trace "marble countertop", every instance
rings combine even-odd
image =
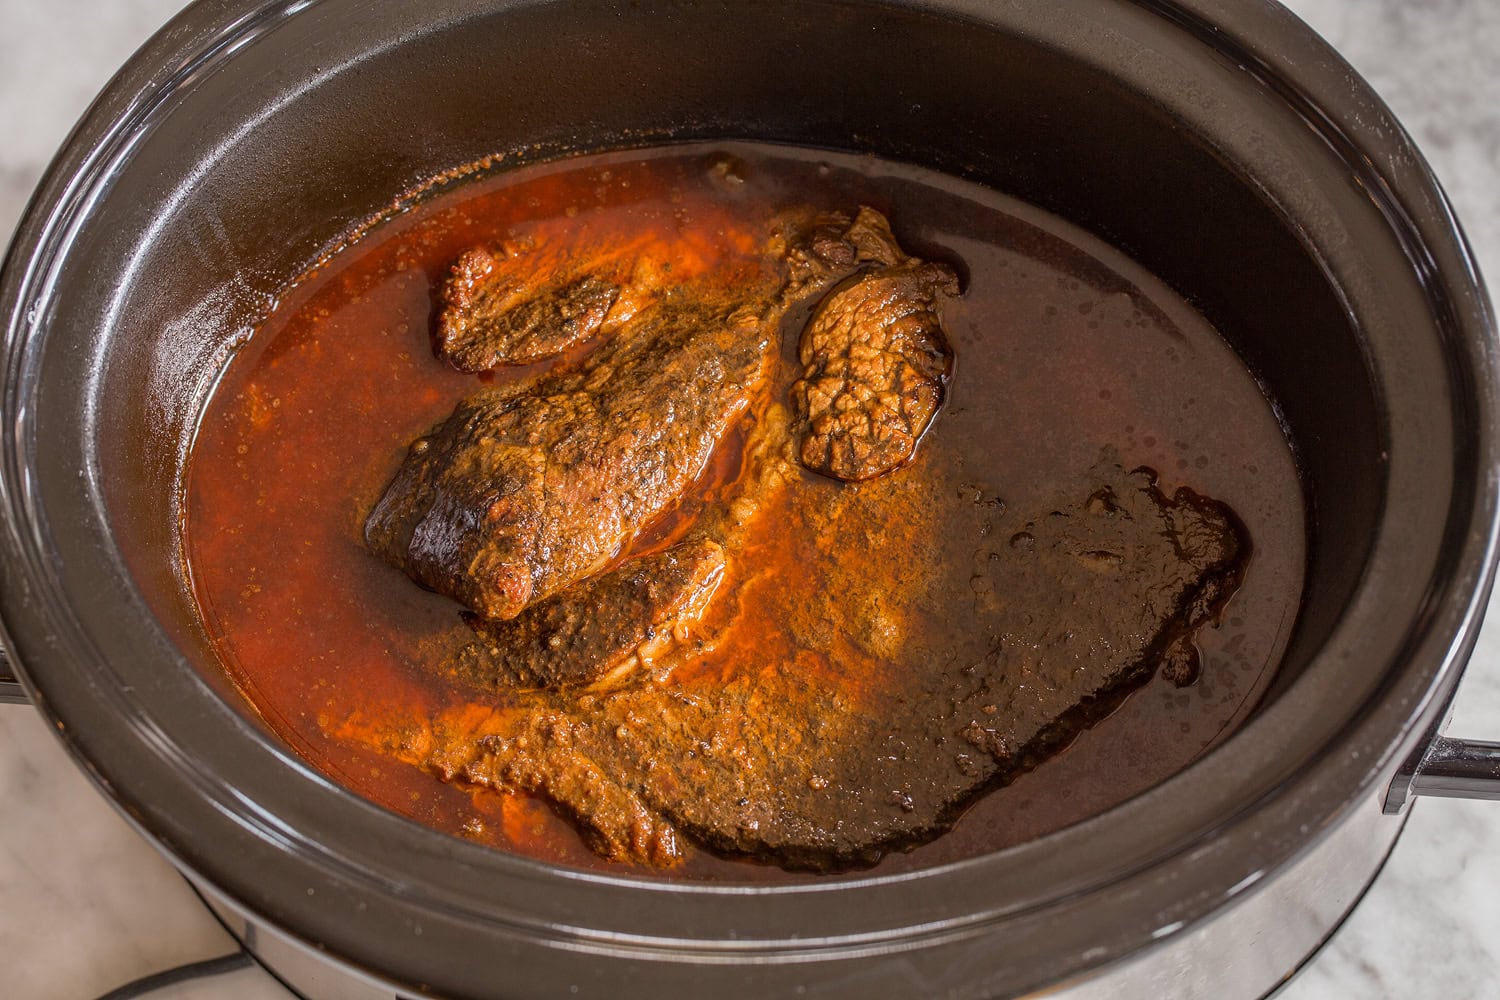
[[[141,975],[233,951],[235,945],[166,862],[130,829],[74,767],[34,712],[21,706],[0,710],[0,944],[0,997],[76,1000],[98,996]],[[1375,886],[1329,945],[1281,995],[1286,1000],[1356,997],[1466,997],[1496,994],[1500,979],[1500,804],[1424,799]],[[1415,136],[1455,204],[1482,266],[1500,276],[1500,4],[1493,0],[1287,0],[1289,6],[1334,44],[1373,84]],[[10,233],[51,154],[99,88],[139,44],[182,5],[178,0],[0,0],[0,237]],[[1451,733],[1500,740],[1500,613],[1484,631],[1460,691]],[[152,995],[166,1000],[285,1000],[292,995],[254,967],[215,979],[172,987]]]

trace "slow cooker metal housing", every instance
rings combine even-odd
[[[262,930],[259,951],[313,995],[321,991],[299,948],[318,953],[375,995],[653,994],[668,990],[751,996],[799,989],[989,997],[1066,984],[1083,995],[1132,983],[1159,995],[1265,991],[1314,948],[1361,891],[1400,828],[1383,810],[1395,774],[1435,733],[1472,643],[1493,573],[1496,508],[1494,323],[1481,284],[1441,192],[1407,137],[1354,72],[1289,13],[1262,0],[1093,0],[1063,5],[1004,0],[790,0],[648,3],[439,0],[418,5],[348,0],[203,0],[170,24],[119,74],[64,147],[21,225],[0,279],[5,439],[0,450],[0,618],[30,696],[98,784],[185,872]],[[314,774],[262,727],[218,673],[180,562],[179,488],[196,421],[218,375],[286,283],[432,177],[492,155],[514,163],[581,151],[733,136],[873,153],[976,179],[1052,211],[1122,247],[1184,294],[1218,326],[1277,403],[1301,461],[1312,526],[1306,598],[1277,684],[1242,731],[1178,777],[1090,821],[987,857],[898,877],[839,877],[805,887],[715,887],[584,874],[486,850],[388,814]]]

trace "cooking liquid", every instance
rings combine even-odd
[[[1306,542],[1301,492],[1290,447],[1259,386],[1207,322],[1158,280],[1110,247],[1059,219],[981,187],[914,167],[863,157],[749,144],[715,144],[592,156],[498,173],[440,194],[381,224],[289,290],[227,372],[201,424],[188,476],[186,548],[195,594],[225,668],[266,723],[317,768],[346,787],[407,817],[506,850],[585,868],[625,870],[592,854],[570,825],[541,800],[493,791],[469,791],[326,733],[341,719],[402,706],[432,713],[475,695],[437,681],[418,661],[464,629],[456,603],[421,589],[366,550],[362,524],[412,441],[482,384],[528,376],[558,361],[474,377],[434,359],[429,340],[436,290],[455,256],[471,246],[500,244],[533,226],[583,218],[603,226],[645,223],[688,231],[726,217],[762,220],[780,205],[810,203],[847,212],[864,203],[886,212],[907,252],[960,267],[966,291],[941,307],[956,361],[945,404],[904,476],[952,474],[954,504],[989,503],[1018,511],[1035,510],[1110,452],[1125,467],[1153,468],[1166,495],[1184,484],[1235,509],[1254,546],[1243,584],[1217,625],[1200,630],[1201,679],[1185,689],[1154,678],[1056,757],[976,801],[953,831],[909,852],[889,854],[873,871],[892,872],[943,863],[1021,842],[1099,813],[1184,768],[1243,722],[1274,675],[1300,601]],[[733,491],[743,433],[720,446],[685,504],[642,534],[635,551],[666,544],[702,506]],[[814,878],[693,850],[670,877],[764,881]],[[796,587],[806,539],[759,546],[755,569],[782,590]],[[710,683],[759,655],[753,644],[734,642],[682,674],[687,683]],[[996,540],[958,535],[943,539],[944,559],[958,568],[990,558]],[[936,627],[961,635],[982,628],[974,601],[954,600]],[[703,267],[715,266],[713,230],[693,242]],[[786,330],[782,368],[793,373],[797,328]],[[735,559],[720,588],[736,587]]]

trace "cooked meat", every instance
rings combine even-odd
[[[843,275],[814,251],[799,257],[797,281],[789,281],[787,256],[802,247],[808,226],[801,215],[790,213],[778,222],[760,276],[724,286],[702,282],[677,288],[627,320],[579,365],[476,393],[461,402],[447,421],[417,441],[364,526],[369,548],[425,586],[464,603],[484,617],[506,619],[605,567],[622,545],[680,498],[736,416],[741,413],[768,373],[782,314],[799,299],[822,291]]]
[[[660,865],[680,856],[677,831],[718,850],[821,871],[871,863],[886,851],[923,842],[948,828],[973,796],[1028,769],[1104,714],[1162,665],[1183,662],[1194,630],[1228,599],[1247,553],[1238,528],[1227,510],[1184,489],[1168,500],[1146,476],[1104,466],[1070,499],[1021,519],[992,506],[983,511],[985,530],[1010,542],[972,572],[919,545],[908,563],[891,566],[868,558],[870,510],[890,508],[892,545],[931,530],[918,513],[936,497],[883,479],[811,501],[785,490],[767,506],[785,531],[817,532],[819,547],[843,555],[813,568],[803,589],[771,588],[771,610],[786,627],[786,639],[762,644],[764,667],[723,677],[682,677],[684,665],[666,682],[641,678],[608,693],[535,692],[491,707],[470,706],[400,725],[360,718],[345,720],[338,735],[369,744],[460,784],[523,791],[547,798],[575,820],[596,851],[611,858]],[[926,647],[922,621],[942,620],[943,608],[923,605],[962,592],[981,602],[993,626],[960,657],[941,659]],[[824,607],[807,609],[807,589],[830,596]],[[778,481],[775,458],[761,483]]]
[[[481,392],[463,400],[445,423],[413,444],[405,462],[365,524],[370,548],[429,588],[452,597],[488,618],[506,619],[603,568],[623,544],[682,495],[764,375],[779,315],[763,294],[726,299],[703,295],[661,303],[630,321],[580,367]]]
[[[656,553],[628,560],[614,570],[578,584],[530,607],[509,622],[471,617],[470,622],[479,638],[462,650],[453,668],[464,683],[486,691],[592,684],[617,680],[643,661],[665,651],[682,638],[683,627],[698,617],[712,596],[724,573],[724,549],[714,541],[699,538]]]
[[[755,254],[766,235],[744,219],[699,206],[693,227],[684,227],[676,217],[632,218],[627,226],[611,215],[566,216],[529,222],[501,243],[470,248],[456,258],[441,288],[433,341],[437,355],[462,371],[479,372],[506,365],[523,365],[550,359],[597,336],[608,335],[644,309],[681,286],[721,276],[736,255]],[[811,221],[792,214],[778,222],[793,228],[808,229]],[[814,257],[811,270],[815,277],[826,273],[826,267]]]
[[[888,222],[882,214],[867,206],[861,206],[853,220],[843,212],[824,213],[816,217],[803,237],[794,241],[787,249],[788,294],[796,298],[823,292],[832,284],[861,266],[875,264],[890,266],[907,259],[892,235]]]
[[[636,220],[627,230],[608,218],[563,218],[536,221],[499,245],[473,247],[458,256],[439,293],[440,305],[434,333],[436,355],[463,371],[480,372],[504,365],[523,365],[555,357],[576,345],[617,328],[674,287],[699,279],[721,268],[726,248],[750,249],[765,236],[728,217],[704,220],[704,228],[685,232],[672,219]]]
[[[608,267],[600,267],[604,274],[545,273],[543,262],[529,258],[525,253],[498,256],[482,246],[464,252],[453,265],[441,292],[442,306],[437,322],[436,343],[438,354],[463,371],[479,372],[501,365],[526,364],[552,357],[597,333],[622,290]]]
[[[1167,499],[1148,477],[1106,463],[1031,518],[1012,514],[993,498],[954,504],[950,476],[875,478],[906,461],[940,401],[950,355],[934,311],[937,295],[956,292],[952,271],[905,256],[879,214],[863,208],[856,220],[831,215],[773,238],[760,282],[686,286],[639,311],[579,365],[470,396],[443,425],[418,442],[365,526],[370,546],[426,585],[463,601],[485,618],[451,667],[460,681],[485,691],[485,701],[402,722],[345,719],[336,730],[463,785],[537,794],[571,817],[601,855],[660,866],[681,856],[678,831],[717,850],[820,871],[860,865],[942,833],[975,795],[1032,767],[1108,711],[1156,670],[1185,683],[1195,670],[1191,637],[1236,585],[1247,547],[1230,512],[1185,490]],[[633,536],[681,498],[732,420],[754,400],[758,407],[732,494],[697,512],[691,542],[598,575]],[[804,335],[795,420],[768,387],[778,323],[789,306],[872,264],[823,303]],[[758,555],[808,545],[797,581],[757,577]],[[761,665],[721,673],[704,651],[737,641],[754,643]],[[942,628],[955,601],[973,601],[986,629],[956,640]],[[727,554],[741,568],[734,594],[709,604]],[[797,459],[835,478],[864,481],[852,487],[798,474]],[[679,643],[675,627],[698,617],[690,644]]]
[[[897,245],[883,216],[863,208],[845,238],[865,258],[887,265],[858,276],[823,302],[803,334],[798,352],[805,371],[791,392],[804,428],[800,449],[800,461],[810,470],[845,481],[866,480],[892,471],[911,460],[920,438],[940,407],[952,356],[935,309],[938,294],[958,294],[957,276],[946,266],[906,257]]]

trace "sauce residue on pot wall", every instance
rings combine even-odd
[[[196,596],[225,668],[264,720],[315,767],[359,794],[423,823],[508,850],[577,866],[610,868],[540,799],[492,790],[465,790],[337,734],[337,720],[412,712],[434,715],[473,699],[473,693],[435,680],[417,661],[465,630],[454,602],[420,589],[366,550],[361,525],[413,437],[441,421],[480,384],[524,377],[537,367],[477,376],[457,372],[433,356],[429,336],[437,288],[457,254],[540,220],[572,217],[669,219],[684,227],[726,211],[758,217],[792,201],[842,209],[866,203],[888,213],[910,252],[963,265],[966,293],[942,306],[957,362],[944,408],[922,442],[921,462],[901,474],[947,476],[955,503],[1012,512],[1038,509],[1102,461],[1155,470],[1165,494],[1182,484],[1233,507],[1255,547],[1241,586],[1218,624],[1197,634],[1202,676],[1188,688],[1153,679],[1055,757],[979,799],[949,835],[879,862],[876,872],[908,870],[999,849],[1097,814],[1178,772],[1244,721],[1271,679],[1299,604],[1305,548],[1301,492],[1289,446],[1260,388],[1210,326],[1175,294],[1122,255],[1066,223],[993,192],[927,171],[873,159],[760,146],[720,145],[599,156],[522,168],[467,182],[383,223],[292,288],[227,372],[201,424],[187,481],[187,553]],[[940,539],[941,561],[965,584],[1004,549],[982,531]],[[672,875],[710,879],[797,879],[810,877],[697,852]],[[737,671],[775,644],[721,643],[681,683],[707,683]],[[756,571],[794,589],[809,546],[789,539],[757,550]],[[975,592],[923,626],[963,640],[984,630],[984,601]],[[719,449],[696,489],[700,501],[727,487],[741,468],[741,435]],[[704,163],[728,153],[742,165],[733,186],[704,182]],[[682,512],[652,529],[656,542],[671,538]]]

